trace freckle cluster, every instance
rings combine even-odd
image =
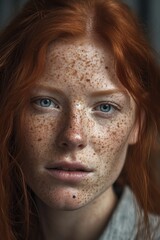
[[[27,183],[39,198],[47,205],[53,208],[59,209],[72,210],[77,209],[88,204],[108,190],[116,180],[119,175],[124,164],[128,145],[132,143],[132,131],[135,119],[135,105],[133,101],[129,101],[123,96],[116,96],[91,97],[91,93],[108,89],[113,89],[121,87],[114,71],[113,60],[112,54],[109,50],[103,48],[103,46],[88,39],[81,39],[73,42],[59,41],[50,46],[47,57],[46,70],[41,78],[37,82],[37,84],[51,87],[53,91],[47,91],[37,92],[37,96],[44,95],[57,101],[60,107],[58,110],[53,108],[37,110],[26,110],[25,115],[24,129],[25,149],[22,157],[24,160],[23,171],[27,179]],[[50,166],[54,163],[61,161],[74,162],[76,161],[91,169],[92,173],[79,182],[73,183],[66,183],[56,179],[46,171],[46,166]],[[93,105],[103,101],[108,101],[108,98],[110,102],[122,103],[122,110],[118,111],[111,117],[107,117],[98,113],[93,111]],[[62,143],[65,143],[66,149]]]

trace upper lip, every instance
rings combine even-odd
[[[51,164],[46,167],[48,169],[56,169],[72,171],[78,171],[91,172],[94,170],[78,162],[71,162],[59,161],[61,162],[56,162]]]

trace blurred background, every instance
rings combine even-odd
[[[159,61],[160,63],[160,0],[123,0],[123,2],[127,3],[133,10],[138,16],[142,25],[145,31],[153,49],[157,52],[157,61]],[[0,0],[0,30],[4,28],[14,16],[18,13],[23,6],[27,0]],[[160,184],[160,152],[159,149],[153,158],[152,167],[157,169],[157,175],[154,177],[159,180],[158,181]]]
[[[150,42],[152,46],[156,51],[156,52],[160,54],[160,0],[122,0],[126,3],[137,13],[141,22],[144,26],[146,32],[148,36]],[[0,0],[0,29],[1,29],[8,24],[10,20],[14,17],[24,4],[27,0]]]

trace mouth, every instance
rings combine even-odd
[[[80,163],[76,162],[72,163],[73,162],[65,162],[59,161],[61,162],[57,162],[52,164],[48,166],[47,165],[47,169],[59,170],[68,171],[76,171],[89,172],[93,171],[92,169]]]
[[[50,168],[54,170],[65,171],[72,171],[70,172],[80,171],[85,172],[85,170],[81,169],[76,169],[72,168],[74,169],[67,168],[63,167],[65,168],[61,167],[58,167],[54,168]]]
[[[62,167],[58,166],[60,167],[52,167],[47,169],[62,171],[64,171],[77,172],[75,171],[80,172],[90,172],[90,170],[83,168],[78,168],[69,166],[71,167],[66,167],[60,166]]]
[[[50,175],[54,177],[56,179],[60,181],[69,182],[77,182],[81,181],[90,175],[93,171],[92,169],[85,166],[80,163],[75,163],[63,162],[59,162],[51,165],[46,168]]]

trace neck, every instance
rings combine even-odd
[[[40,221],[42,232],[43,237],[41,238],[44,240],[49,240],[53,239],[53,235],[55,240],[67,240],[71,239],[78,240],[82,239],[85,240],[93,240],[98,238],[101,234],[106,226],[109,219],[117,203],[117,199],[112,187],[105,192],[98,197],[93,201],[87,205],[77,210],[68,211],[64,211],[52,209],[46,205],[39,199],[37,199],[37,203]]]

